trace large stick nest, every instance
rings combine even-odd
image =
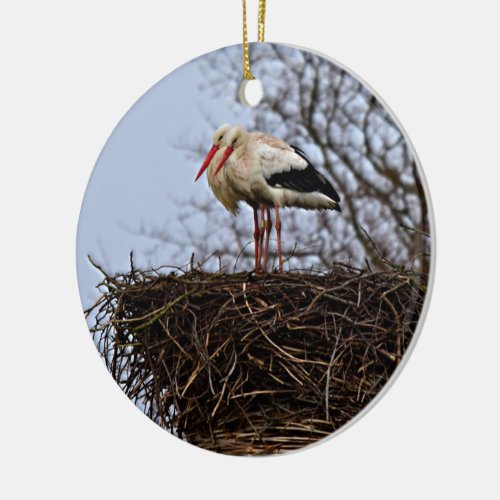
[[[300,273],[270,274],[257,278],[244,274],[206,273],[199,269],[168,274],[138,271],[133,266],[129,273],[111,276],[104,273],[100,299],[87,312],[95,341],[111,373],[127,395],[155,422],[188,442],[210,450],[231,454],[264,454],[300,448],[323,438],[346,424],[372,400],[388,381],[409,345],[422,308],[427,280],[425,275],[394,268],[385,272],[368,272],[337,264],[328,274]]]

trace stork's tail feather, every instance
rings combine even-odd
[[[332,200],[328,203],[328,205],[321,207],[320,207],[316,209],[320,211],[325,210],[332,210],[340,212],[342,212],[342,209],[340,205],[336,202]]]

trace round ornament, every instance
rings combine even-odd
[[[404,364],[416,340],[427,305],[433,265],[433,230],[428,191],[415,151],[394,115],[369,86],[344,66],[316,52],[288,45],[261,42],[249,45],[229,46],[199,57],[166,76],[137,101],[116,127],[99,157],[85,193],[78,227],[77,262],[80,293],[92,338],[111,375],[136,406],[170,434],[202,448],[232,455],[276,454],[305,447],[343,430],[376,402]],[[242,53],[245,57],[243,86],[241,64]]]

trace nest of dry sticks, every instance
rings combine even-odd
[[[243,274],[207,273],[200,269],[179,272],[141,271],[132,266],[130,273],[111,276],[104,272],[100,299],[87,313],[95,341],[111,373],[127,395],[155,422],[188,442],[213,451],[238,455],[275,453],[299,448],[324,438],[353,418],[376,396],[390,378],[409,345],[422,308],[427,280],[426,275],[395,268],[382,272],[370,272],[336,264],[328,274],[303,273],[270,274],[260,277]]]

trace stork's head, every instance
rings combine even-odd
[[[209,165],[217,151],[222,147],[223,141],[225,136],[232,127],[228,124],[224,124],[217,129],[213,136],[213,144],[205,159],[203,164],[198,173],[195,179],[195,183],[199,179]]]
[[[236,126],[238,127],[232,127],[225,135],[221,144],[226,147],[224,154],[221,160],[214,173],[214,177],[221,170],[226,162],[233,153],[236,150],[246,145],[248,138],[248,132],[244,128]]]
[[[222,145],[224,138],[227,134],[233,128],[232,126],[228,124],[224,124],[219,127],[215,132],[213,136],[213,146],[222,147],[224,147]]]

